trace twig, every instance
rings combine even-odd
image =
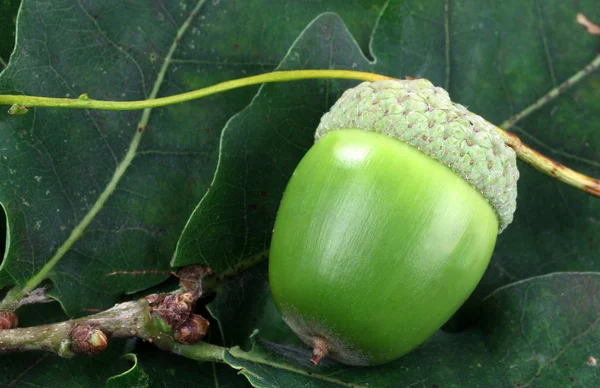
[[[295,70],[293,71],[279,71],[228,81],[193,91],[166,97],[134,101],[107,101],[90,99],[86,93],[76,99],[42,97],[22,95],[0,95],[0,105],[15,105],[28,108],[37,107],[72,108],[103,110],[136,110],[160,107],[189,101],[243,87],[266,83],[295,81],[309,79],[346,79],[368,81],[386,80],[393,78],[382,75],[366,72],[339,70]]]
[[[36,350],[52,352],[62,357],[69,358],[77,354],[95,354],[101,352],[106,346],[109,338],[126,337],[136,337],[154,344],[161,349],[193,358],[197,360],[218,361],[223,359],[225,348],[203,342],[199,342],[193,345],[182,343],[181,333],[190,335],[189,323],[199,316],[191,313],[193,304],[187,302],[190,294],[183,293],[174,295],[155,294],[139,300],[118,304],[103,312],[83,318],[35,327],[0,330],[0,353]],[[194,340],[198,340],[199,336],[191,333]],[[206,332],[207,324],[203,329],[202,337]],[[184,322],[177,322],[178,318]]]
[[[551,159],[525,145],[516,134],[505,131],[498,127],[496,127],[506,144],[514,149],[519,159],[523,161],[539,171],[556,179],[562,182],[600,198],[600,180],[587,176],[571,169],[558,162]]]
[[[75,108],[113,110],[130,110],[151,108],[179,103],[201,98],[234,89],[257,84],[276,82],[285,82],[308,79],[349,79],[367,81],[394,79],[383,75],[365,72],[338,70],[295,70],[293,71],[278,71],[224,82],[205,88],[177,95],[154,99],[135,101],[105,101],[89,99],[87,93],[78,99],[73,99],[27,96],[23,95],[0,95],[0,105],[12,105],[12,111],[22,115],[31,107]],[[515,149],[519,158],[536,169],[561,181],[595,196],[600,198],[600,184],[598,180],[575,171],[551,159],[532,149],[525,144],[515,135],[500,128],[496,127],[507,144]],[[512,117],[503,123],[502,127],[508,128],[516,122],[540,107],[549,100],[555,98],[568,87],[574,84],[600,66],[600,57],[596,57],[589,65],[532,105],[517,115]],[[5,308],[10,306],[4,302]],[[18,299],[16,294],[14,299]]]

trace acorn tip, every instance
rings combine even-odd
[[[320,338],[315,338],[313,346],[313,351],[312,355],[311,362],[314,366],[318,365],[321,360],[326,356],[328,352],[328,348],[324,340]]]

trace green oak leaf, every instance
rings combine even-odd
[[[523,2],[515,0],[506,2],[448,2],[446,7],[438,2],[391,0],[382,14],[372,40],[371,49],[376,60],[375,71],[398,77],[410,76],[427,78],[448,90],[451,98],[491,121],[517,133],[525,143],[563,164],[596,178],[600,177],[600,97],[598,93],[600,73],[596,71],[568,89],[559,88],[561,83],[585,68],[597,55],[598,37],[587,34],[576,21],[576,13],[581,12],[593,21],[600,22],[600,9],[596,1],[566,2],[555,1],[537,2]],[[534,276],[560,271],[600,271],[600,200],[541,174],[523,163],[518,163],[521,176],[518,185],[517,209],[514,221],[499,238],[490,266],[468,306],[475,306],[481,298],[500,286]],[[559,96],[513,125],[509,120],[555,88],[561,89]]]
[[[125,360],[118,360],[123,349],[111,346],[100,356],[92,358],[88,357],[80,357],[67,361],[53,354],[45,353],[29,353],[13,354],[9,356],[3,356],[0,368],[0,387],[24,387],[28,386],[47,387],[71,387],[75,386],[88,387],[103,387],[107,379],[123,370],[127,367]]]
[[[173,266],[199,263],[228,278],[245,268],[256,266],[218,286],[216,298],[207,307],[218,322],[212,333],[228,346],[239,345],[226,354],[226,361],[257,386],[327,386],[331,385],[408,386],[597,386],[600,378],[589,357],[598,357],[598,309],[599,281],[597,273],[562,273],[540,276],[558,271],[599,271],[600,201],[520,164],[519,202],[514,224],[501,236],[489,270],[463,312],[469,318],[477,318],[469,329],[457,334],[440,331],[421,347],[392,364],[371,368],[351,368],[327,361],[316,369],[307,363],[309,352],[285,326],[270,299],[265,264],[255,264],[267,255],[272,225],[285,184],[310,144],[318,119],[352,81],[321,80],[249,88],[190,103],[156,109],[148,113],[33,109],[26,115],[12,118],[0,112],[0,202],[8,214],[9,241],[6,255],[0,265],[0,288],[23,287],[59,252],[58,263],[46,272],[53,285],[51,293],[72,317],[109,306],[126,293],[140,292],[166,279],[174,250]],[[443,2],[409,0],[308,2],[226,1],[130,2],[115,1],[25,0],[19,15],[16,52],[0,78],[0,92],[64,97],[88,93],[98,99],[136,99],[168,95],[274,69],[337,68],[372,71],[400,77],[425,77],[448,89],[453,99],[512,131],[548,156],[592,176],[600,177],[600,103],[597,71],[565,89],[560,82],[584,70],[595,57],[598,38],[589,35],[574,22],[577,11],[598,22],[600,11],[594,1],[566,2]],[[118,345],[96,359],[63,360],[38,353],[2,356],[0,383],[63,386],[72,372],[75,385],[97,386],[113,375],[108,384],[148,383],[193,385],[192,375],[208,367],[141,346],[134,367],[118,356],[132,351],[131,345]],[[137,138],[141,142],[108,200],[94,214],[95,204]],[[32,309],[49,321],[66,318],[45,310],[55,304]],[[530,112],[528,108],[552,89],[558,94]],[[198,379],[202,385],[214,386],[214,368]],[[94,216],[88,228],[80,233],[76,229],[88,213]],[[21,310],[26,326],[44,321],[27,318],[28,307]],[[61,252],[74,230],[76,242]],[[218,365],[219,375],[235,376]]]
[[[288,83],[265,84],[248,107],[230,120],[223,131],[218,170],[209,191],[193,213],[179,241],[173,262],[175,266],[198,264],[210,267],[217,272],[231,271],[245,262],[249,258],[268,250],[273,223],[284,188],[295,167],[313,142],[313,132],[321,115],[346,89],[358,83],[354,81],[323,80]],[[360,70],[369,69],[369,63],[339,17],[334,14],[324,14],[313,21],[305,30],[290,49],[276,70],[309,69],[347,69]]]
[[[261,263],[246,271],[239,276],[223,283],[216,290],[216,298],[206,306],[211,315],[216,319],[218,326],[218,332],[221,336],[221,343],[226,347],[239,346],[249,348],[252,344],[248,335],[260,327],[260,337],[274,343],[289,345],[301,345],[302,343],[284,323],[270,295],[266,263]],[[213,335],[217,332],[215,328]]]
[[[46,278],[52,280],[51,296],[59,300],[69,315],[76,316],[111,305],[123,294],[144,290],[169,276],[169,262],[179,235],[192,211],[207,190],[217,162],[219,134],[227,119],[247,105],[257,88],[247,88],[193,102],[147,111],[118,112],[50,109],[34,109],[24,116],[13,117],[0,113],[0,201],[8,216],[9,239],[4,259],[0,265],[0,286],[28,290]],[[341,9],[365,46],[383,1],[367,4],[356,1],[355,8],[347,9],[348,1],[300,4],[290,1],[268,4],[277,20],[260,11],[267,3],[188,0],[173,2],[143,2],[58,0],[50,2],[24,0],[19,14],[16,50],[7,69],[0,75],[0,94],[11,93],[73,98],[87,92],[91,99],[130,100],[169,95],[236,78],[270,71],[277,65],[294,39],[310,20],[323,11]],[[247,19],[247,23],[227,23],[228,18]]]
[[[576,12],[583,12],[593,20],[600,20],[600,10],[593,1],[580,2],[577,7],[565,2],[536,3],[511,1],[509,7],[506,3],[488,2],[482,9],[480,3],[451,3],[390,0],[383,9],[371,37],[370,50],[375,60],[369,64],[357,48],[324,52],[308,38],[301,37],[290,51],[296,57],[286,56],[280,68],[303,68],[315,63],[327,68],[330,60],[336,67],[361,69],[401,77],[424,77],[448,89],[452,98],[494,122],[516,131],[524,140],[556,160],[592,176],[600,177],[600,130],[600,99],[597,92],[600,73],[594,72],[566,89],[558,85],[573,75],[586,72],[586,66],[595,59],[598,37],[587,34],[575,20]],[[328,104],[316,108],[324,88],[317,83],[310,89],[265,85],[250,106],[231,120],[223,134],[219,166],[211,189],[193,213],[180,240],[173,264],[177,266],[198,263],[226,273],[252,261],[254,256],[268,248],[277,207],[287,180],[310,143],[319,118],[336,99],[327,88]],[[531,277],[559,271],[599,271],[600,261],[595,259],[600,248],[600,201],[538,172],[523,163],[519,163],[520,173],[518,207],[513,224],[500,236],[488,271],[458,320],[470,321],[481,298],[500,286]],[[511,120],[552,90],[558,92],[557,98],[542,102],[539,108],[515,123]],[[352,40],[337,33],[337,41]],[[301,105],[297,101],[300,93],[304,94]],[[310,103],[310,110],[301,110]]]
[[[133,362],[131,368],[120,374],[109,378],[105,385],[108,388],[127,388],[131,387],[148,388],[150,385],[150,379],[148,375],[139,364],[137,354],[129,353],[122,356],[123,359]]]
[[[600,273],[556,273],[530,279],[500,288],[486,298],[481,306],[483,319],[480,324],[466,331],[454,334],[440,331],[417,349],[394,362],[376,367],[349,367],[328,360],[316,367],[310,364],[310,351],[306,346],[284,345],[262,339],[260,330],[252,336],[252,348],[246,351],[236,347],[226,354],[226,362],[241,371],[255,387],[298,386],[325,387],[341,385],[363,387],[410,387],[548,387],[576,385],[593,386],[600,384],[600,368],[593,365],[590,357],[597,358],[600,354],[600,319],[597,312],[600,308]],[[253,298],[249,296],[236,302],[240,309]]]
[[[131,353],[124,356],[128,361],[132,362],[131,368],[120,374],[109,378],[106,383],[105,388],[135,388],[172,387],[218,387],[223,388],[246,387],[248,383],[232,369],[223,364],[201,363],[159,351],[146,349],[141,353],[136,355]]]

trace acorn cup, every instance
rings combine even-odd
[[[285,191],[278,213],[273,233],[269,265],[269,277],[273,298],[285,321],[304,343],[312,347],[314,365],[325,356],[349,365],[375,365],[392,361],[415,348],[438,330],[466,300],[480,280],[490,260],[498,234],[512,221],[516,203],[518,173],[515,152],[505,144],[491,124],[450,99],[447,92],[424,79],[380,81],[362,84],[347,91],[322,118],[315,135],[316,142],[297,167]]]

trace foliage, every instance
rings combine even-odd
[[[270,299],[265,264],[251,265],[267,251],[274,218],[286,181],[310,145],[319,118],[353,81],[315,80],[250,87],[191,102],[151,110],[123,112],[37,108],[18,118],[0,112],[0,202],[8,215],[7,251],[0,265],[0,289],[23,288],[44,268],[48,268],[45,282],[59,304],[25,307],[25,326],[97,312],[163,282],[173,268],[196,263],[233,276],[216,287],[216,295],[206,306],[214,318],[210,341],[232,348],[226,355],[227,366],[187,360],[132,341],[114,343],[102,357],[65,360],[37,353],[2,356],[0,384],[62,386],[66,382],[88,386],[110,386],[163,385],[226,386],[326,386],[341,385],[455,387],[600,385],[600,369],[590,366],[589,356],[600,356],[597,312],[600,308],[600,201],[541,174],[522,163],[516,221],[500,236],[490,267],[470,300],[451,322],[419,349],[394,363],[374,368],[347,368],[329,361],[319,368],[309,366],[307,351],[286,327]],[[587,34],[575,21],[576,12],[600,22],[600,10],[594,0],[531,2],[449,2],[408,0],[303,2],[291,1],[123,1],[24,0],[17,20],[16,49],[0,76],[0,93],[74,98],[85,92],[95,99],[128,100],[165,96],[276,69],[341,69],[362,70],[398,77],[424,77],[448,90],[453,99],[497,124],[503,124],[550,157],[594,177],[600,176],[600,74],[594,72],[569,88],[558,88],[560,83],[583,69],[596,57],[598,38]],[[13,19],[18,1],[0,1],[0,57],[7,61],[12,48]],[[559,96],[513,124],[509,121],[555,87]],[[97,202],[127,155],[133,156],[105,203]],[[46,266],[73,235],[76,239],[51,267]],[[98,209],[85,232],[76,227]]]

